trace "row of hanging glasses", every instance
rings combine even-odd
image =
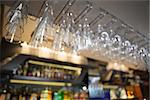
[[[84,18],[84,16],[77,16],[83,19],[82,23],[78,20],[76,20],[75,15],[73,12],[66,11],[63,11],[62,16],[62,20],[61,18],[59,25],[54,22],[55,17],[54,19],[53,1],[51,0],[46,0],[45,5],[45,9],[42,16],[41,16],[37,26],[31,36],[31,38],[28,44],[29,45],[33,47],[44,47],[46,43],[50,40],[52,40],[52,45],[49,45],[49,48],[58,51],[63,51],[67,48],[67,52],[79,54],[77,53],[81,51],[88,50],[92,52],[92,53],[99,54],[113,61],[114,60],[120,62],[126,62],[136,64],[145,62],[148,65],[150,65],[149,61],[150,57],[150,53],[143,47],[138,47],[138,45],[130,41],[123,36],[118,33],[123,32],[122,34],[126,35],[128,32],[128,30],[124,31],[121,31],[129,28],[124,24],[123,23],[114,30],[112,27],[114,23],[118,23],[118,19],[116,17],[112,16],[110,21],[108,23],[101,25],[103,24],[98,24],[96,30],[92,30],[91,26],[98,21],[94,20],[94,22],[90,22],[89,23],[88,18]],[[14,42],[18,42],[23,31],[23,25],[25,24],[25,20],[27,20],[28,10],[28,3],[26,0],[24,1],[20,1],[7,13],[8,21],[6,25],[6,29],[7,31],[5,35],[6,40],[7,40],[12,43]],[[105,11],[101,11],[97,18],[95,19],[99,20],[102,20],[108,13]],[[92,5],[88,5],[89,9],[92,9]],[[85,14],[88,12],[87,10]]]

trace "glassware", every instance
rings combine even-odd
[[[139,49],[138,54],[140,58],[140,60],[142,60],[146,59],[146,57],[148,54],[145,48],[143,47]]]
[[[120,57],[121,43],[122,43],[121,38],[119,35],[115,35],[112,39],[111,37],[110,48],[109,49],[110,53],[110,57],[112,60],[116,60],[120,61]]]
[[[43,15],[40,19],[40,23],[39,21],[38,25],[34,31],[31,37],[30,43],[29,44],[34,47],[40,47],[44,46],[44,43],[46,43],[52,39],[50,37],[54,36],[54,32],[53,17],[53,10],[51,6],[48,1],[47,1],[45,5],[46,5],[46,7],[44,11]]]
[[[130,47],[131,45],[130,41],[126,40],[127,41],[122,42],[121,47],[121,51],[120,49],[121,55],[120,53],[121,57],[121,60],[124,60],[130,58],[128,56],[130,51]]]
[[[73,14],[74,13],[71,12],[67,13],[66,20],[66,26],[65,33],[63,39],[63,40],[65,44],[65,46],[69,48],[69,47],[73,48],[72,47],[74,44],[73,43],[75,31],[74,26],[74,21]],[[64,15],[64,17],[65,17],[65,16]]]
[[[138,46],[134,44],[133,43],[130,47],[130,51],[129,56],[131,60],[128,60],[128,62],[137,64],[138,58],[136,57],[138,57],[137,53],[138,49],[137,51],[138,47]]]
[[[100,47],[100,51],[99,51],[104,57],[109,58],[111,57],[107,55],[111,54],[110,53],[109,49],[111,44],[111,40],[109,34],[106,32],[102,32],[100,36],[100,42],[99,40],[100,45],[99,45]]]
[[[15,6],[11,8],[8,12],[6,18],[7,16],[7,22],[5,27],[6,31],[5,35],[4,33],[4,37],[8,42],[15,43],[19,43],[21,42],[21,38],[22,34],[24,31],[23,27],[24,29],[25,20],[27,20],[28,8],[28,4],[26,0],[24,1],[18,1]]]
[[[89,25],[88,20],[87,18],[84,19],[83,27],[83,31],[82,35],[83,33],[82,37],[84,45],[84,47],[82,48],[87,49],[91,44],[91,30]]]
[[[78,28],[75,34],[75,41],[74,48],[75,52],[80,51],[84,46],[82,36],[81,38],[82,32],[82,26],[83,25],[79,24]]]
[[[60,26],[61,27],[57,29],[54,39],[52,46],[52,49],[57,51],[61,51],[63,47],[63,39],[65,32],[66,25],[66,21],[64,20],[63,20]]]

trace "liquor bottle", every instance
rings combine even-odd
[[[64,78],[64,70],[62,69],[61,68],[59,72],[60,78],[60,80],[63,80]]]
[[[77,72],[73,71],[72,70],[71,81],[73,78],[73,81],[76,77],[75,73]]]
[[[64,99],[64,95],[63,91],[58,91],[60,92],[55,92],[54,95],[54,100],[66,100]]]
[[[80,100],[79,97],[80,97],[80,93],[78,92],[77,91],[74,95],[74,100]]]
[[[27,72],[27,76],[34,76],[32,75],[33,71],[33,67],[29,66],[31,67],[28,67]]]
[[[68,80],[71,80],[72,78],[72,71],[70,69],[68,72]]]
[[[38,95],[36,93],[32,93],[30,97],[30,100],[38,100]]]
[[[47,66],[44,70],[44,77],[47,78],[48,78],[49,70]]]
[[[54,68],[51,68],[50,72],[51,74],[51,79],[54,79]]]
[[[58,80],[61,80],[61,74],[62,72],[61,71],[63,70],[59,69],[58,70],[58,74],[57,72],[58,76]]]
[[[17,95],[17,92],[15,88],[12,95],[11,94],[11,99],[9,100],[18,100],[19,99],[19,95]]]
[[[68,70],[64,69],[64,80],[67,80],[67,71]]]
[[[4,89],[2,94],[0,94],[0,100],[5,100],[6,98],[7,91],[5,90]]]
[[[42,91],[40,96],[40,100],[52,100],[52,92],[50,90],[49,91],[47,87],[46,89]]]
[[[40,70],[40,74],[42,75],[40,75],[43,79],[44,77],[44,71],[45,67],[43,65]]]
[[[6,98],[5,100],[10,100],[11,94],[8,92],[7,91]]]
[[[74,71],[74,75],[73,73],[74,77],[75,80],[78,76],[78,75],[77,71]]]
[[[21,98],[23,98],[21,93],[19,96],[19,100],[24,100]]]
[[[50,80],[51,76],[51,68],[49,66],[48,71],[48,77]]]
[[[23,70],[21,64],[17,70],[17,75],[23,75]]]
[[[88,96],[86,92],[81,92],[80,95],[80,99],[83,100],[87,100]]]
[[[64,90],[64,100],[73,100],[73,98],[72,93],[68,90]]]
[[[69,70],[66,70],[65,74],[66,72],[66,79],[69,80],[70,80]]]
[[[56,70],[58,69],[55,68],[53,69],[54,73],[54,78],[52,79],[57,79],[57,71]]]
[[[23,67],[23,76],[27,76],[28,68],[28,64],[27,61]]]
[[[41,76],[40,73],[41,75],[40,69],[41,68],[37,68],[36,71],[36,77],[40,77]]]

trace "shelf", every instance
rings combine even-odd
[[[75,67],[64,65],[55,64],[51,63],[43,62],[34,60],[30,60],[27,62],[35,65],[48,66],[62,69],[65,69],[77,71],[78,75],[82,74],[81,73],[82,68],[80,67]]]
[[[68,80],[55,80],[43,78],[34,77],[26,76],[18,76],[17,75],[13,76],[10,80],[10,83],[23,84],[27,84],[42,85],[57,86],[63,86],[67,85],[68,86],[72,86],[72,82]]]

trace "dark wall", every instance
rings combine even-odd
[[[0,49],[0,54],[1,52],[0,57],[0,61],[3,61],[5,58],[10,57],[16,54],[20,48],[20,44],[13,44],[6,41],[5,40],[3,37],[1,42]]]

